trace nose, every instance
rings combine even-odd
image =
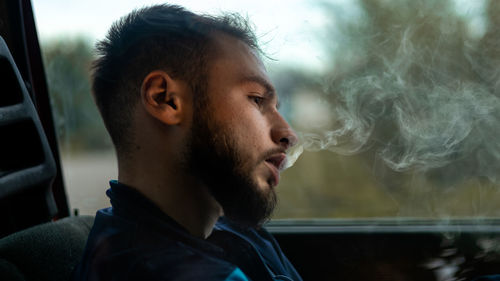
[[[296,134],[293,130],[280,114],[278,114],[278,119],[276,124],[271,133],[272,135],[272,140],[276,143],[283,147],[285,149],[287,149],[293,146],[298,143],[298,138]]]

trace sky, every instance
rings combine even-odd
[[[332,36],[333,30],[326,30],[326,23],[335,21],[335,17],[341,17],[356,18],[356,0],[206,0],[174,0],[169,3],[183,6],[197,13],[219,14],[223,12],[236,12],[248,17],[255,26],[262,48],[273,60],[265,61],[270,67],[284,65],[301,68],[312,73],[322,74],[325,69],[330,68],[323,64],[337,54],[326,53],[322,43],[321,35],[327,32]],[[113,22],[136,8],[163,2],[155,0],[32,0],[38,31],[42,41],[57,38],[63,38],[83,35],[93,42],[103,38]],[[458,13],[470,17],[470,26],[480,37],[485,26],[481,16],[483,12],[484,0],[471,1],[467,0],[454,0]],[[336,6],[339,12],[335,15],[326,15],[321,8],[320,2],[327,2]]]
[[[181,5],[195,12],[213,14],[219,14],[223,12],[237,12],[248,17],[256,27],[256,32],[263,48],[277,63],[282,63],[304,67],[312,71],[321,71],[325,55],[322,50],[318,33],[327,21],[316,1],[293,0],[281,1],[263,0],[241,1],[206,0],[176,0],[168,3]],[[115,0],[32,0],[38,31],[42,41],[57,37],[83,35],[94,41],[103,38],[113,22],[132,10],[149,4],[162,3],[161,1]],[[336,0],[332,1],[341,3],[349,0]]]

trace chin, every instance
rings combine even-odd
[[[273,177],[264,169],[265,170],[261,172],[254,176],[254,181],[255,185],[259,190],[263,191],[267,191],[275,186]]]

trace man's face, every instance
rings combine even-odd
[[[209,189],[211,193],[222,207],[226,216],[247,225],[260,225],[270,216],[276,204],[275,186],[279,183],[279,174],[285,163],[285,150],[296,142],[296,136],[277,110],[277,97],[260,60],[252,50],[243,42],[221,35],[216,48],[216,54],[209,65],[206,90],[204,99],[196,103],[192,132],[188,149],[188,167]]]

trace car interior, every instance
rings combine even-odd
[[[41,104],[34,104],[34,89],[44,85],[43,80],[33,78],[36,58],[30,50],[37,45],[29,47],[26,26],[34,28],[29,2],[4,1],[0,4],[2,13],[0,47],[0,71],[4,87],[0,100],[1,153],[0,184],[1,188],[0,205],[2,219],[0,249],[0,275],[2,280],[68,280],[75,264],[79,260],[94,218],[88,216],[76,217],[64,217],[64,206],[57,205],[54,193],[57,171],[55,158],[39,116]],[[12,56],[9,46],[15,50],[16,60]]]

